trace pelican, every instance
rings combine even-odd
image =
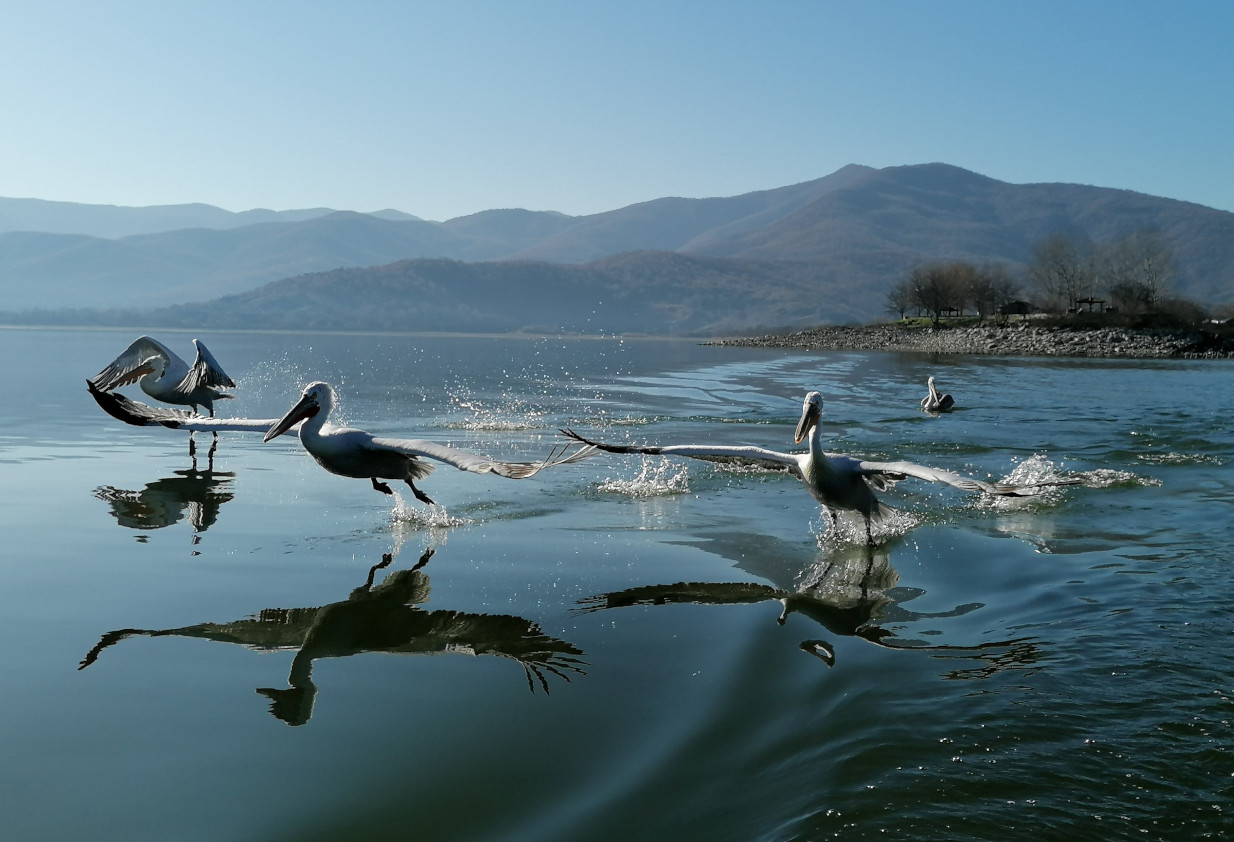
[[[132,342],[126,350],[91,380],[98,388],[106,392],[136,382],[147,395],[165,403],[193,408],[204,407],[210,416],[214,415],[213,403],[217,400],[234,398],[221,390],[235,387],[235,383],[224,371],[205,345],[196,339],[192,340],[196,353],[192,367],[163,344],[147,336],[141,336]]]
[[[132,342],[129,347],[91,380],[102,391],[107,392],[136,382],[147,395],[165,403],[192,407],[195,412],[200,405],[213,417],[215,401],[235,397],[221,390],[236,386],[203,343],[196,339],[192,340],[196,353],[192,367],[163,344],[148,336],[141,336]],[[196,444],[190,431],[189,447],[191,455],[195,457]],[[217,433],[213,433],[211,451],[211,457],[217,444]]]
[[[191,431],[264,432],[264,442],[288,433],[299,437],[304,448],[327,471],[341,476],[370,479],[374,488],[385,494],[395,493],[382,479],[404,480],[419,500],[432,505],[436,503],[412,482],[432,474],[435,466],[423,460],[430,459],[476,474],[492,473],[512,479],[527,478],[546,468],[577,462],[593,453],[595,448],[587,445],[568,453],[569,446],[554,448],[544,460],[536,462],[507,462],[488,459],[477,454],[428,441],[377,437],[361,430],[328,424],[327,419],[336,401],[334,390],[325,382],[314,382],[305,388],[299,401],[280,419],[213,418],[182,410],[151,407],[118,394],[104,392],[87,380],[89,392],[107,413],[126,423],[137,426],[160,426]]]
[[[801,417],[796,427],[795,438],[796,443],[808,438],[809,451],[801,454],[782,453],[754,446],[678,445],[668,446],[623,446],[592,441],[568,429],[560,431],[568,438],[607,452],[690,457],[707,461],[754,464],[786,471],[801,480],[811,494],[833,518],[836,510],[858,511],[864,518],[868,543],[873,545],[872,522],[881,521],[891,510],[877,499],[873,491],[887,491],[898,482],[910,477],[953,486],[962,490],[1002,496],[1022,496],[1030,489],[1045,486],[1077,484],[1078,478],[1022,485],[994,484],[906,461],[872,462],[845,455],[825,453],[819,429],[823,400],[820,392],[812,391],[805,396]]]
[[[434,468],[425,458],[451,465],[461,470],[479,474],[492,473],[511,479],[527,478],[546,468],[575,462],[591,454],[596,449],[587,445],[568,454],[566,446],[554,448],[546,459],[538,462],[508,462],[491,460],[476,454],[427,441],[376,437],[364,431],[328,423],[328,417],[336,402],[335,392],[329,384],[319,381],[306,386],[299,401],[265,433],[263,440],[268,442],[299,424],[299,438],[305,450],[327,471],[341,476],[370,479],[374,489],[385,494],[394,493],[382,479],[402,480],[409,486],[416,498],[427,504],[436,503],[413,483],[431,474]]]
[[[954,398],[949,394],[939,394],[936,389],[934,376],[929,376],[927,382],[929,393],[920,403],[922,410],[928,413],[939,413],[951,410],[955,403]]]

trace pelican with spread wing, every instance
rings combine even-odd
[[[378,437],[361,430],[329,424],[328,417],[336,402],[335,392],[329,384],[320,381],[309,384],[303,391],[300,400],[265,433],[264,441],[269,441],[299,425],[299,438],[304,448],[325,470],[341,476],[370,479],[375,490],[388,494],[394,493],[384,479],[404,481],[411,489],[416,498],[427,504],[435,503],[413,483],[430,475],[435,467],[425,459],[431,459],[476,474],[492,473],[511,479],[525,479],[546,468],[577,462],[594,452],[595,448],[588,445],[569,451],[568,445],[553,449],[545,460],[534,462],[508,462],[494,460],[469,452],[423,440]]]
[[[490,473],[513,479],[528,478],[546,468],[578,462],[595,452],[595,448],[587,445],[571,450],[568,445],[554,448],[544,460],[533,462],[510,462],[493,460],[474,453],[424,440],[377,437],[361,430],[329,424],[328,417],[336,402],[335,391],[325,382],[314,382],[305,388],[299,401],[280,419],[213,418],[182,410],[152,407],[100,389],[87,380],[89,391],[104,411],[123,422],[137,426],[159,426],[190,431],[235,432],[262,432],[267,442],[283,434],[298,436],[304,449],[326,470],[339,476],[370,479],[374,488],[386,494],[394,494],[390,486],[381,480],[404,480],[421,502],[436,504],[413,483],[430,475],[436,466],[425,460],[433,460],[476,474]]]
[[[165,403],[193,408],[204,407],[209,415],[213,417],[215,401],[234,397],[222,390],[236,386],[203,343],[196,339],[192,340],[196,353],[194,363],[190,366],[166,346],[150,337],[142,336],[132,342],[126,350],[92,379],[93,384],[102,391],[107,392],[136,382],[147,395]]]
[[[653,446],[615,445],[590,440],[571,430],[561,430],[568,438],[607,452],[690,457],[707,461],[752,464],[785,471],[800,479],[815,499],[833,516],[836,510],[848,510],[860,513],[864,517],[868,542],[873,544],[872,525],[886,516],[888,508],[881,503],[873,492],[889,490],[897,483],[910,477],[953,486],[962,490],[1001,496],[1024,496],[1043,486],[1069,485],[1079,483],[1077,479],[1062,479],[1025,485],[993,484],[947,471],[904,461],[888,462],[865,461],[849,456],[824,452],[819,427],[824,399],[818,391],[811,391],[805,396],[801,417],[796,428],[795,442],[808,440],[809,450],[801,454],[783,453],[755,446],[688,445]]]

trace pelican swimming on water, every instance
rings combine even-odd
[[[428,441],[378,437],[361,430],[329,424],[327,419],[336,402],[334,390],[325,382],[315,382],[305,388],[299,401],[280,419],[213,418],[181,410],[152,407],[117,394],[104,392],[87,380],[91,395],[107,413],[120,420],[136,426],[160,426],[191,431],[234,432],[264,432],[264,442],[286,433],[299,437],[304,448],[326,470],[337,475],[371,480],[374,489],[386,494],[395,493],[382,479],[404,480],[419,500],[428,504],[436,504],[412,482],[432,474],[435,466],[423,460],[430,459],[476,474],[492,473],[512,479],[527,478],[546,468],[576,462],[594,453],[595,447],[583,446],[570,453],[568,445],[553,449],[546,459],[536,462],[510,462],[491,460],[477,454]]]
[[[934,376],[929,376],[927,382],[929,394],[919,402],[922,410],[929,413],[938,413],[951,410],[955,404],[954,398],[949,394],[940,394],[936,389]]]
[[[873,543],[872,522],[880,522],[890,510],[875,497],[874,491],[885,491],[909,477],[950,485],[963,490],[1001,496],[1024,496],[1031,489],[1048,486],[1077,484],[1078,480],[1066,479],[1022,485],[993,484],[946,471],[909,462],[872,462],[845,455],[824,453],[819,427],[824,399],[818,391],[811,391],[805,396],[802,412],[795,434],[796,443],[808,438],[808,452],[799,454],[782,453],[754,446],[683,445],[661,446],[613,445],[590,440],[567,428],[561,432],[569,438],[607,452],[681,456],[716,462],[754,464],[786,471],[801,480],[812,495],[833,518],[836,510],[856,511],[864,517],[868,543]]]

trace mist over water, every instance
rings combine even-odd
[[[245,840],[394,838],[503,840],[754,839],[1229,838],[1234,766],[1230,549],[1234,544],[1230,362],[1005,359],[718,348],[663,341],[221,334],[202,336],[239,386],[220,414],[277,419],[313,379],[335,385],[344,422],[383,435],[428,439],[507,460],[541,460],[561,441],[560,427],[615,443],[726,443],[789,451],[804,392],[823,392],[826,449],[877,460],[906,459],[996,482],[1079,481],[1022,498],[986,498],[909,479],[879,495],[893,510],[868,548],[860,517],[827,517],[793,477],[681,459],[603,454],[517,482],[440,467],[420,484],[440,507],[323,472],[293,438],[224,433],[212,461],[175,430],[126,427],[98,410],[83,385],[137,334],[111,331],[0,330],[0,355],[10,363],[0,413],[0,632],[5,636],[0,734],[5,839]],[[958,401],[955,411],[933,418],[917,409],[929,374]],[[183,353],[191,334],[157,336]]]

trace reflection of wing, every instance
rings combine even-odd
[[[785,592],[769,586],[755,583],[697,583],[679,582],[674,584],[651,586],[642,586],[586,598],[579,601],[582,612],[591,612],[620,607],[685,603],[702,604],[752,604],[782,597]]]
[[[110,505],[112,514],[120,525],[137,529],[157,529],[172,525],[182,519],[186,510],[195,531],[204,531],[215,523],[222,504],[234,498],[229,487],[234,474],[229,472],[195,471],[176,471],[176,476],[158,479],[148,484],[140,492],[105,486],[95,489],[94,496]]]
[[[800,475],[800,460],[798,456],[753,446],[685,445],[654,446],[616,445],[590,440],[570,429],[562,429],[561,433],[571,439],[606,452],[621,454],[637,453],[647,455],[662,455],[686,457],[717,463],[740,464],[787,471],[796,475]]]
[[[278,419],[215,418],[185,410],[151,406],[128,398],[118,393],[103,391],[87,380],[89,391],[101,408],[111,416],[125,423],[136,426],[161,426],[193,432],[248,432],[265,433]],[[293,427],[286,433],[298,436],[298,427]]]
[[[491,472],[503,477],[518,479],[530,477],[546,468],[577,462],[594,452],[594,448],[581,448],[567,455],[567,447],[553,450],[546,459],[536,462],[507,462],[489,459],[474,453],[424,440],[372,437],[371,444],[373,450],[387,449],[394,450],[409,456],[430,458],[466,471],[482,474]]]
[[[258,650],[295,649],[302,644],[321,609],[269,609],[254,617],[229,623],[205,623],[184,627],[159,630],[137,629],[121,629],[104,634],[97,645],[83,659],[78,669],[83,669],[95,662],[104,649],[128,637],[139,636],[157,637],[168,636],[186,637],[240,645]]]
[[[208,623],[163,630],[123,629],[107,633],[82,661],[79,670],[95,662],[102,650],[130,636],[178,636],[236,644],[258,650],[297,649],[289,680],[297,692],[262,689],[262,693],[286,706],[288,721],[311,712],[311,672],[313,660],[366,653],[495,655],[516,660],[523,666],[532,691],[536,680],[548,692],[547,672],[569,680],[569,673],[583,674],[582,651],[571,643],[548,636],[535,623],[520,617],[444,610],[425,612],[414,605],[428,599],[429,577],[418,569],[395,572],[377,587],[370,587],[372,573],[389,562],[389,557],[370,571],[370,582],[354,590],[348,598],[319,608],[266,609],[255,616],[229,623]],[[422,565],[432,553],[430,549],[420,560]]]

